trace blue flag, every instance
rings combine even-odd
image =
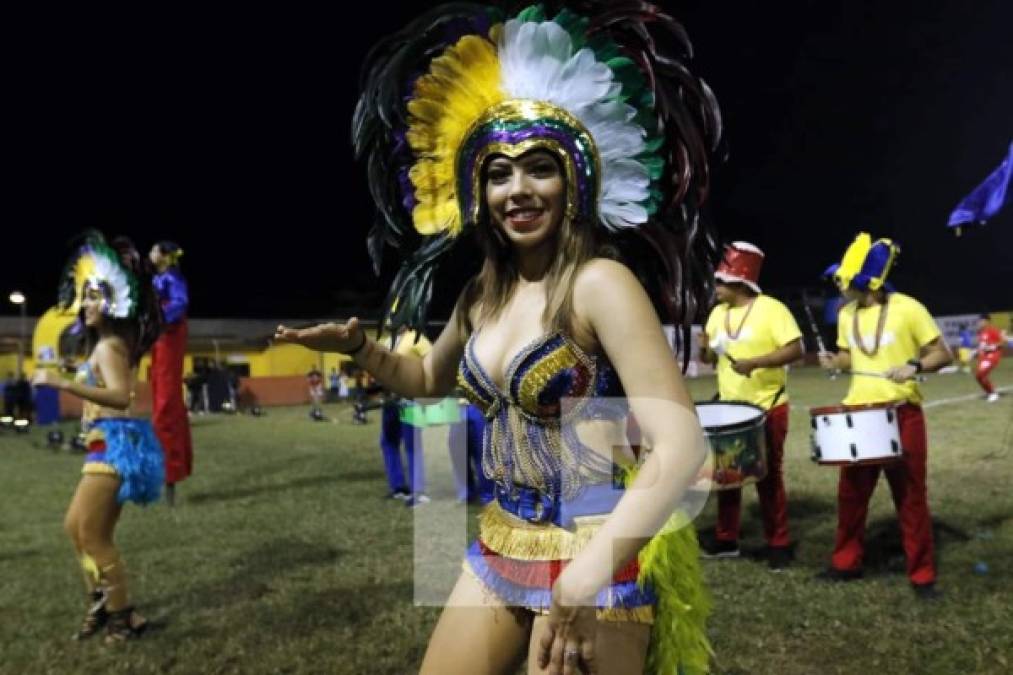
[[[995,171],[982,183],[965,196],[949,216],[948,226],[958,228],[965,224],[984,223],[996,214],[1008,200],[1008,187],[1013,169],[1013,143],[1011,143],[1007,156]]]

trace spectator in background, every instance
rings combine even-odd
[[[324,396],[323,381],[322,373],[314,366],[307,374],[307,378],[311,403],[311,416],[315,419],[321,418],[323,414],[321,408],[321,404]]]
[[[17,382],[13,372],[8,372],[4,385],[3,395],[4,401],[4,415],[13,417],[17,400]]]
[[[337,401],[340,396],[340,377],[336,368],[332,367],[328,377],[329,381],[329,388],[328,392],[330,401]]]
[[[481,464],[482,454],[482,441],[485,428],[485,418],[479,409],[462,396],[458,399],[462,420],[449,428],[448,442],[458,501],[485,504],[494,498],[494,485],[491,479],[484,475]]]
[[[26,376],[22,373],[17,380],[15,384],[15,388],[16,396],[15,400],[16,404],[16,418],[33,420],[33,406],[32,387]]]

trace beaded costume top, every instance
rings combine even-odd
[[[568,336],[556,330],[536,339],[514,357],[506,369],[506,392],[497,386],[475,357],[474,343],[477,332],[469,338],[458,371],[458,382],[468,399],[480,409],[488,422],[483,438],[482,470],[502,487],[527,486],[554,497],[573,498],[583,487],[612,480],[614,473],[613,461],[584,445],[577,435],[575,425],[579,421],[591,419],[623,420],[627,412],[621,383],[613,367],[605,359],[587,354]]]
[[[82,429],[87,432],[97,419],[113,417],[130,417],[130,408],[121,413],[86,399],[82,399]],[[89,361],[85,361],[77,368],[74,379],[78,382],[92,387],[105,388],[106,385],[99,374],[93,367]],[[135,392],[131,391],[130,396],[132,402],[134,398]]]

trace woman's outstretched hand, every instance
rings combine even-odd
[[[547,627],[538,646],[538,662],[540,668],[547,668],[550,675],[586,675],[598,673],[595,649],[597,622],[597,611],[593,602],[587,602],[568,597],[564,587],[557,581],[552,594],[552,603],[547,620]]]
[[[281,325],[277,327],[273,338],[275,342],[297,344],[313,350],[327,352],[350,352],[362,346],[366,337],[364,330],[360,327],[358,319],[354,317],[344,324],[330,322],[306,328],[291,328]]]

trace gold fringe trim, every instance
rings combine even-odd
[[[550,524],[534,524],[519,519],[504,511],[497,502],[492,501],[479,516],[479,536],[483,544],[499,555],[525,561],[568,560],[577,556],[599,529],[608,515],[580,517],[575,518],[575,532]]]
[[[99,428],[93,428],[85,434],[84,441],[86,447],[90,444],[97,441],[105,441],[105,435],[103,430]]]
[[[596,610],[596,617],[598,621],[615,622],[626,622],[650,625],[654,623],[655,613],[652,604],[633,608],[600,608]],[[485,595],[489,598],[493,598],[502,603],[503,601],[480,577],[465,560],[462,564],[462,571],[476,581],[482,588]],[[543,616],[550,614],[548,608],[526,606],[522,608],[535,614]]]

